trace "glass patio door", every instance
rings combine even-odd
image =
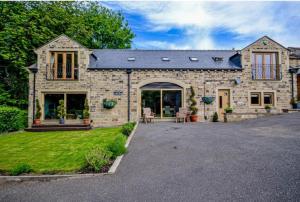
[[[183,99],[183,92],[182,94],[183,89],[179,86],[175,84],[164,82],[157,82],[155,83],[151,83],[141,87],[141,116],[143,116],[143,109],[146,108],[150,108],[153,113],[155,113],[155,117],[160,118],[171,118],[176,116],[176,112],[178,112],[180,107],[182,107]]]
[[[160,90],[146,90],[142,91],[142,115],[143,113],[143,108],[150,108],[153,113],[155,113],[155,117],[161,117],[161,94]]]
[[[162,117],[174,117],[176,116],[176,112],[178,112],[180,107],[182,106],[182,101],[181,90],[162,90],[161,94],[162,96],[162,110],[163,112]]]

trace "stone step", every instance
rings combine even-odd
[[[30,128],[26,128],[25,131],[32,132],[39,132],[56,131],[71,131],[86,130],[90,130],[92,127],[88,125],[89,126],[85,126],[75,127],[77,126],[72,127],[68,126],[69,127],[38,127]]]

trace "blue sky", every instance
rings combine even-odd
[[[300,47],[300,2],[214,2],[187,2],[173,1],[153,2],[147,1],[139,2],[135,1],[131,2],[126,1],[110,2],[102,2],[103,5],[116,11],[121,11],[125,17],[136,36],[133,42],[133,48],[140,49],[240,49],[246,46],[262,36],[267,35],[278,42],[285,46],[296,46]]]

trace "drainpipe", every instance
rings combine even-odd
[[[127,117],[127,121],[130,122],[131,118],[130,109],[131,109],[130,105],[131,99],[130,95],[131,83],[131,78],[130,76],[132,72],[132,69],[128,69],[126,70],[127,76],[127,85],[128,83],[127,89],[128,87],[127,92],[128,101],[127,110],[128,110]]]
[[[35,98],[36,100],[35,96],[36,97],[35,93],[36,89],[36,74],[38,71],[38,69],[36,68],[30,68],[30,71],[34,74],[33,83],[33,102],[32,100],[33,108],[33,112],[32,121],[34,121],[35,117],[35,106],[36,108],[35,103]]]

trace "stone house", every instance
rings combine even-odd
[[[188,107],[191,85],[195,90],[198,108],[199,121],[210,118],[216,111],[222,118],[225,108],[231,106],[236,114],[265,113],[264,105],[271,105],[273,112],[280,112],[284,109],[289,109],[292,95],[292,86],[296,86],[296,74],[290,74],[289,55],[289,50],[283,46],[266,36],[259,39],[241,50],[139,50],[99,49],[91,50],[64,35],[62,35],[35,50],[37,57],[37,63],[29,67],[30,71],[29,78],[30,91],[29,96],[29,125],[31,125],[35,109],[33,100],[39,98],[42,110],[41,123],[50,123],[57,122],[55,111],[59,100],[64,100],[66,108],[66,123],[77,123],[81,121],[84,101],[87,97],[90,108],[90,117],[95,126],[104,126],[119,125],[129,121],[136,121],[141,119],[143,107],[150,107],[159,120],[168,120],[173,118],[180,107]],[[104,99],[112,99],[117,101],[116,107],[109,109],[103,106]],[[215,101],[211,104],[202,103],[202,97],[213,97]],[[296,96],[297,89],[293,89]]]

